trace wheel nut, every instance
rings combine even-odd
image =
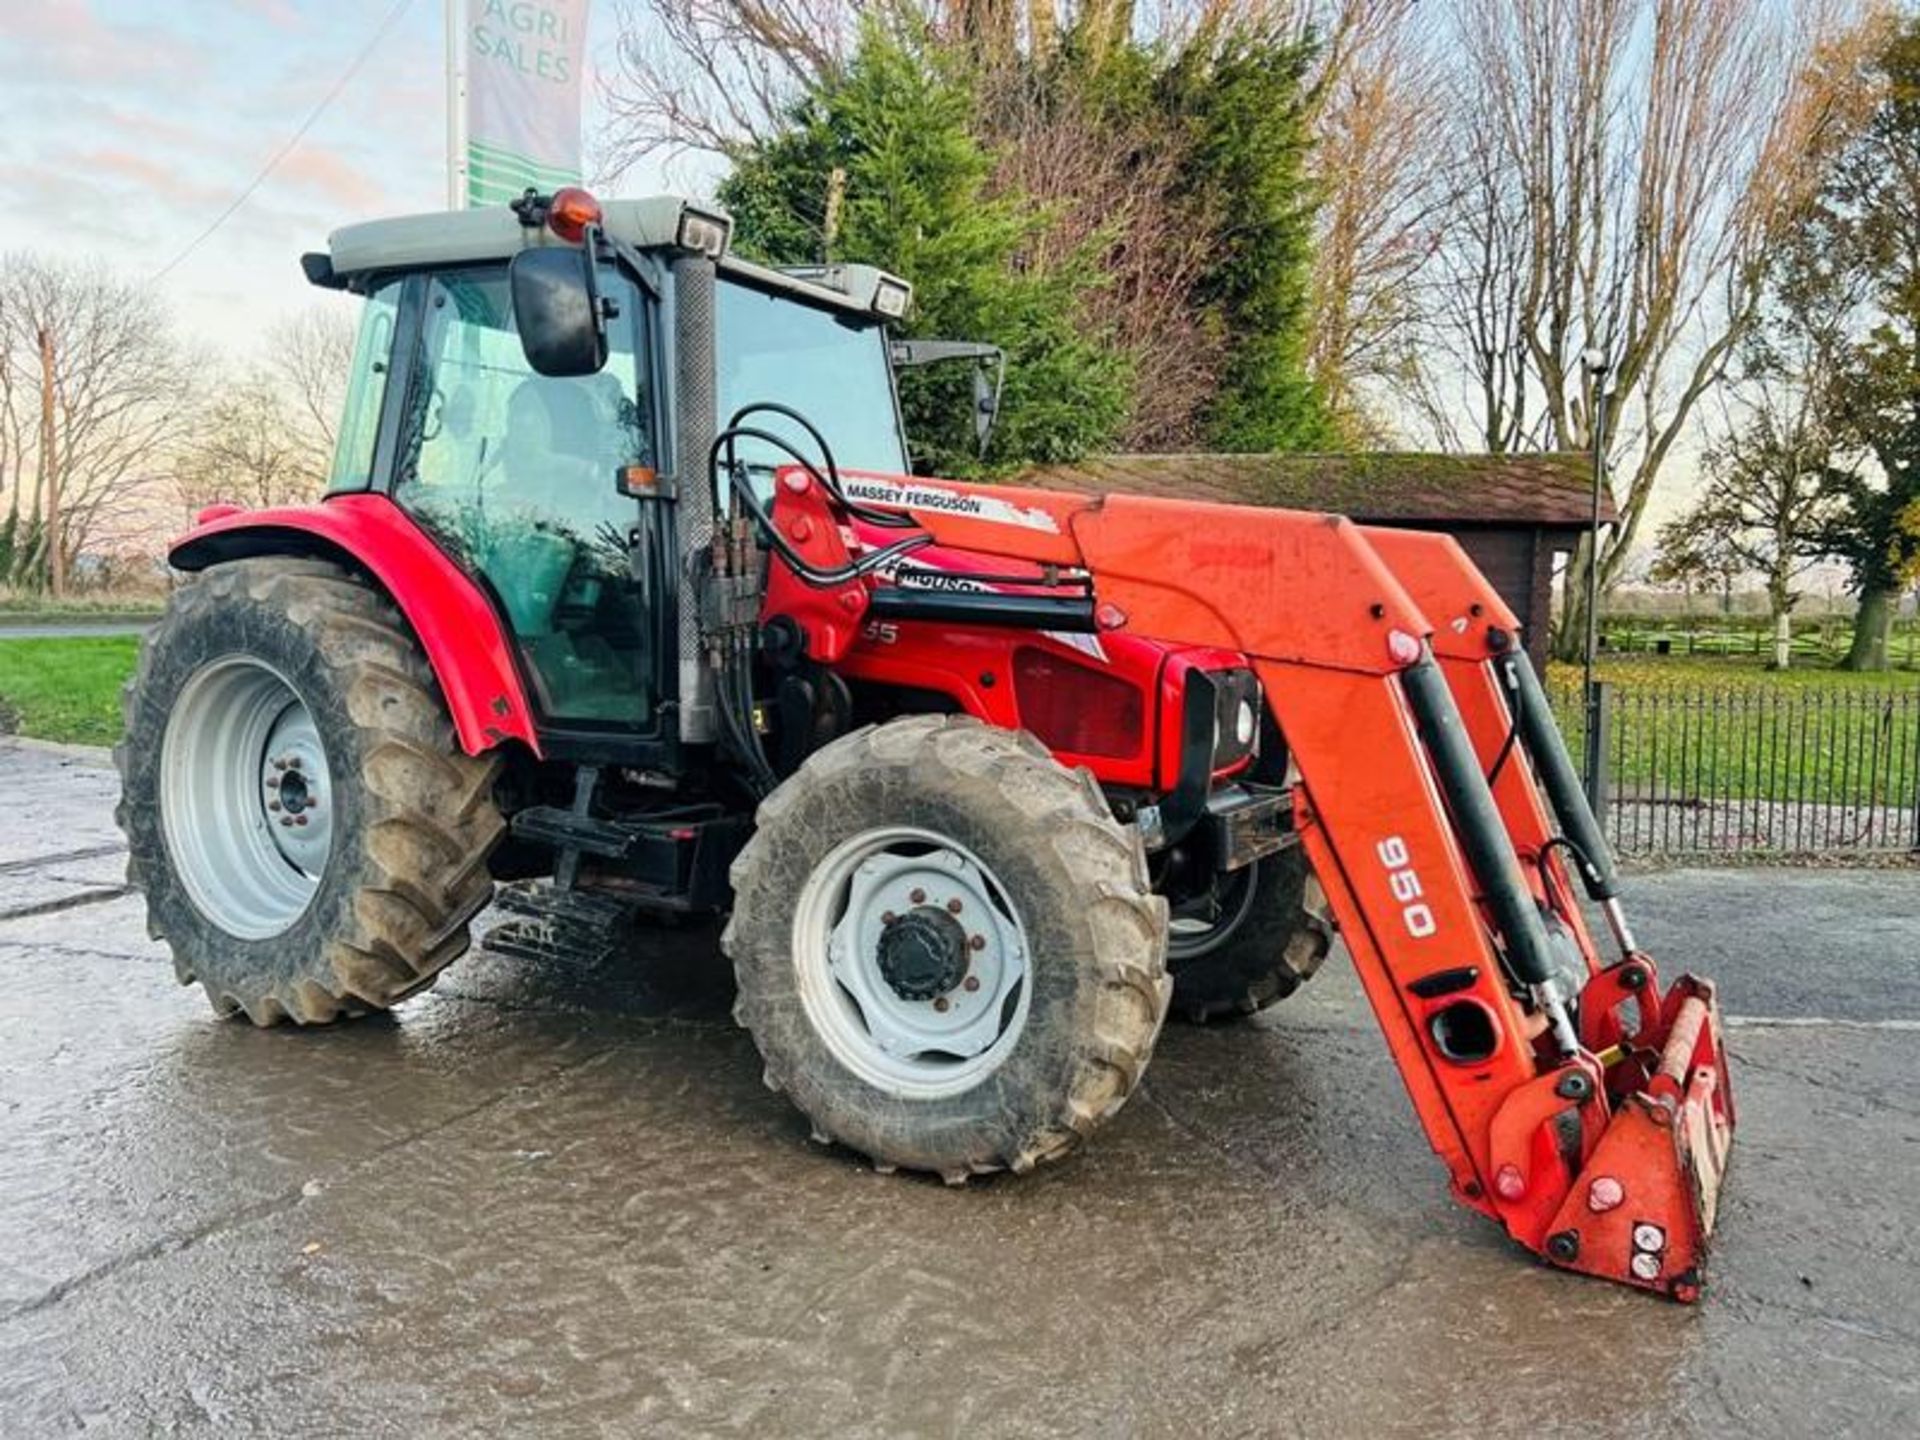
[[[926,892],[922,889],[916,888],[911,892],[910,897],[911,902],[916,905],[924,904],[926,897]]]
[[[271,758],[271,764],[275,770],[283,770],[287,768],[287,764],[284,758],[276,756]]]
[[[969,992],[976,992],[980,987],[980,981],[977,976],[969,975],[963,980],[963,988]]]
[[[282,815],[279,822],[283,827],[291,827],[293,823],[293,817]]]
[[[891,925],[896,921],[897,917],[894,911],[889,910],[882,913],[882,919],[883,925]]]
[[[289,758],[288,763],[288,768],[299,771],[302,767],[302,760],[296,755]]]
[[[984,935],[978,934],[974,934],[969,937],[968,944],[970,949],[977,952],[985,949],[986,941]]]
[[[279,812],[282,808],[281,802],[277,801],[270,801],[267,808],[272,812]]]
[[[949,913],[957,915],[962,912],[963,906],[962,901],[957,897],[949,900],[946,907]]]
[[[944,1013],[950,1009],[950,1001],[944,996],[936,998],[933,1002],[933,1007],[937,1012]]]
[[[294,823],[299,826],[305,826],[309,823],[306,815],[303,814],[295,817]]]

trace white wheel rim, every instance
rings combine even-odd
[[[211,662],[191,677],[174,703],[162,742],[160,800],[162,827],[174,869],[194,904],[209,921],[240,939],[262,940],[285,932],[308,908],[330,853],[336,797],[324,748],[308,708],[284,676],[256,658],[235,656]]]
[[[964,1093],[995,1071],[1017,1043],[1030,1008],[1030,948],[1024,924],[990,870],[968,848],[934,832],[913,827],[886,827],[863,832],[840,844],[821,861],[803,886],[795,911],[793,953],[802,1004],[811,1025],[837,1060],[862,1081],[898,1099],[933,1100]],[[905,945],[900,923],[910,917],[909,926],[928,943]],[[922,968],[907,972],[899,958],[905,952]],[[949,940],[963,936],[957,958]]]

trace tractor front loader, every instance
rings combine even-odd
[[[1420,1119],[1460,1198],[1555,1265],[1694,1300],[1734,1119],[1712,985],[1686,976],[1666,985],[1627,927],[1615,868],[1505,606],[1452,541],[1310,514],[915,479],[896,406],[889,327],[910,301],[905,282],[858,266],[775,272],[731,256],[727,217],[671,198],[606,205],[571,190],[506,209],[378,222],[338,232],[307,274],[367,299],[334,480],[320,504],[257,512],[215,506],[171,554],[188,574],[128,690],[122,822],[153,927],[222,1013],[309,1024],[398,1004],[463,952],[471,919],[496,893],[514,917],[489,943],[539,963],[609,954],[660,917],[724,913],[741,1023],[818,1138],[955,1181],[1063,1156],[1120,1108],[1139,1081],[1168,1008],[1203,1019],[1279,1001],[1319,967],[1337,923]],[[1609,955],[1582,918],[1577,885],[1606,917]]]

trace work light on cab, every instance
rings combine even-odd
[[[723,215],[708,213],[686,205],[682,210],[675,241],[681,248],[698,252],[716,260],[725,253],[730,239],[731,221]]]
[[[602,207],[595,197],[584,188],[568,186],[555,191],[548,206],[547,226],[557,238],[572,244],[581,243],[588,227],[599,227],[603,222]]]

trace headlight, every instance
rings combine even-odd
[[[1254,672],[1245,666],[1205,672],[1205,681],[1213,689],[1212,767],[1215,774],[1242,766],[1258,751],[1261,727],[1261,688]]]

